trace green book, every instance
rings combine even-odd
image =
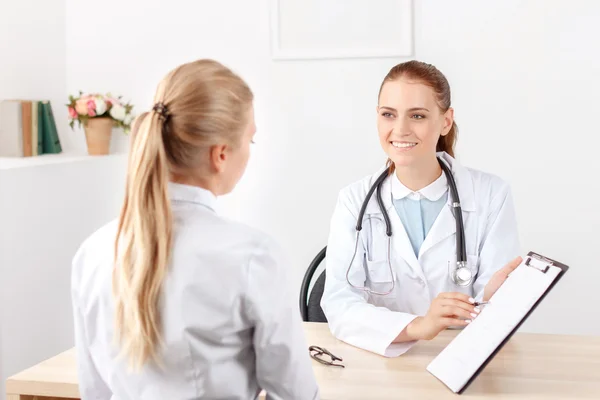
[[[62,147],[58,135],[57,129],[52,110],[50,102],[46,101],[40,102],[39,108],[42,114],[42,119],[39,125],[42,138],[42,150],[44,154],[57,154],[62,152]]]
[[[43,141],[42,128],[40,122],[43,121],[43,117],[42,102],[38,100],[36,109],[37,111],[37,132],[38,130],[37,139],[37,155],[40,155],[44,153],[43,146]]]

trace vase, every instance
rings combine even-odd
[[[87,120],[84,126],[87,146],[89,155],[105,155],[109,154],[112,130],[114,124],[112,118],[99,117],[101,118],[91,118]]]

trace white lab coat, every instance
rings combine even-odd
[[[391,178],[385,180],[380,193],[392,225],[391,257],[396,289],[388,295],[378,296],[350,287],[346,280],[346,272],[353,255],[356,239],[356,227],[359,211],[369,189],[383,170],[348,186],[340,192],[331,223],[326,259],[326,282],[321,304],[332,332],[339,340],[384,356],[395,357],[407,351],[415,342],[391,344],[400,332],[416,317],[425,315],[433,299],[441,292],[463,292],[481,300],[485,285],[493,273],[520,254],[520,250],[515,213],[509,185],[496,176],[464,167],[446,153],[437,153],[450,165],[456,182],[461,204],[465,229],[467,260],[470,267],[479,270],[473,286],[463,288],[451,283],[448,272],[448,263],[456,265],[456,224],[451,207],[452,198],[448,194],[448,204],[443,208],[424,241],[417,258],[391,199]],[[357,251],[349,276],[354,286],[366,286],[381,292],[389,291],[393,284],[387,261],[387,240],[384,221],[374,193],[367,206]]]
[[[116,229],[114,221],[96,232],[81,246],[73,261],[72,289],[79,382],[82,398],[97,400],[254,399],[261,388],[268,393],[268,399],[317,399],[318,391],[296,303],[290,297],[286,277],[289,266],[272,240],[255,230],[220,217],[215,211],[216,198],[208,191],[195,187],[170,183],[169,189],[174,218],[174,238],[171,264],[164,285],[161,309],[164,347],[160,353],[165,366],[164,371],[147,364],[139,374],[127,373],[125,361],[115,359],[117,351],[113,345],[113,304],[111,296],[111,275],[113,267],[113,245]]]

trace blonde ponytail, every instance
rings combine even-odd
[[[128,169],[128,174],[124,204],[120,215],[117,236],[121,239],[115,243],[115,268],[113,276],[113,294],[116,300],[115,317],[118,329],[117,338],[123,352],[128,355],[131,368],[138,370],[149,358],[158,361],[157,350],[161,336],[161,322],[158,307],[162,284],[166,274],[172,238],[172,215],[167,191],[168,179],[168,164],[162,137],[163,120],[156,112],[142,114],[132,133],[133,137]]]
[[[112,284],[115,313],[116,340],[122,355],[127,357],[131,368],[138,371],[149,359],[159,365],[162,325],[159,305],[164,280],[167,275],[172,241],[172,214],[168,192],[168,183],[173,169],[194,175],[201,174],[208,158],[208,150],[212,145],[226,143],[234,146],[239,144],[253,98],[253,94],[245,82],[228,68],[213,60],[200,60],[184,64],[171,71],[161,82],[157,90],[153,111],[140,115],[133,124],[125,197],[120,215],[115,245],[115,261]]]

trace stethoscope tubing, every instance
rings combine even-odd
[[[346,272],[346,279],[349,285],[355,288],[377,295],[386,295],[392,293],[395,287],[395,282],[391,260],[391,241],[392,231],[390,219],[383,202],[381,194],[381,188],[384,181],[392,172],[392,168],[386,168],[376,180],[369,190],[362,205],[357,219],[355,248],[352,258]],[[357,254],[359,238],[366,209],[373,192],[376,192],[376,199],[381,212],[384,218],[388,240],[387,258],[392,280],[392,286],[390,290],[385,292],[377,292],[365,287],[359,287],[352,284],[349,278],[349,272]],[[452,202],[452,208],[456,223],[456,246],[457,260],[455,268],[450,272],[451,280],[459,286],[468,286],[473,281],[473,275],[467,267],[467,260],[465,234],[461,205],[455,180],[451,171],[444,161],[438,158],[438,162],[447,178]],[[463,269],[469,273],[468,279],[460,279],[459,272]]]

